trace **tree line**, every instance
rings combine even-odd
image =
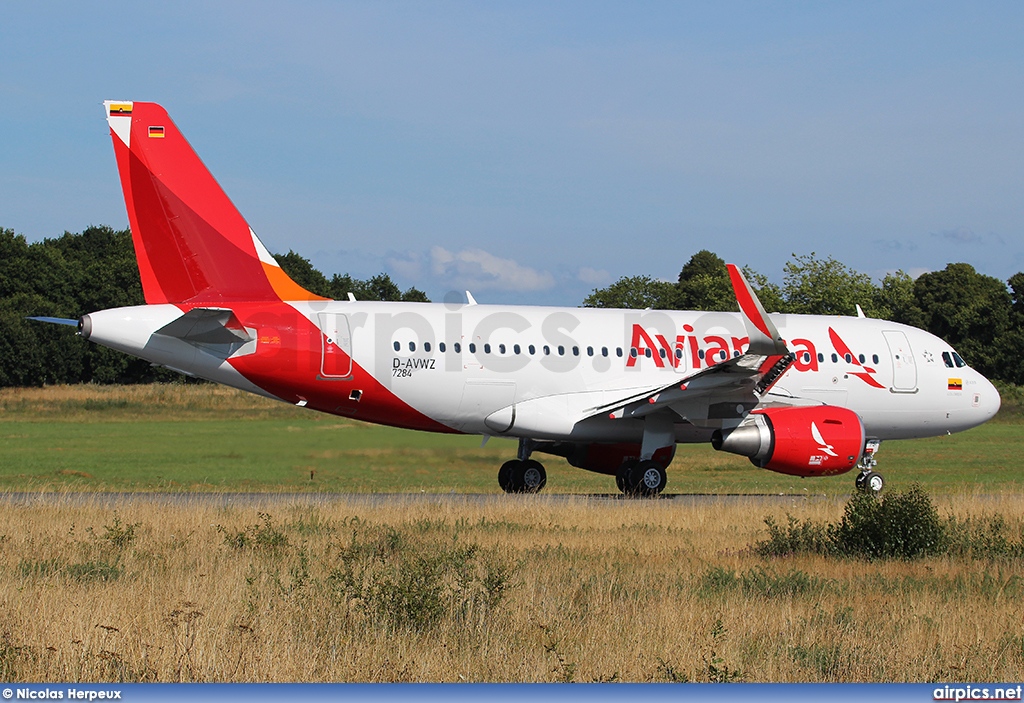
[[[28,315],[76,319],[85,313],[108,308],[145,304],[129,230],[116,230],[106,226],[92,226],[79,233],[72,233],[32,243],[9,229],[0,228],[0,387],[35,386],[64,383],[139,383],[182,378],[179,374],[151,366],[148,362],[77,338],[75,328],[27,320]],[[301,256],[291,251],[276,257],[286,272],[309,291],[326,297],[345,299],[350,291],[360,300],[400,300],[429,302],[425,294],[414,288],[403,291],[384,273],[365,280],[337,274],[328,279]]]
[[[1005,281],[977,272],[969,263],[949,263],[944,269],[924,274],[914,279],[901,270],[887,275],[877,285],[869,275],[855,271],[831,257],[822,259],[813,254],[792,256],[785,266],[783,283],[780,287],[749,267],[743,271],[768,312],[832,315],[855,315],[858,304],[867,316],[911,325],[929,331],[950,343],[970,365],[988,377],[1018,385],[1024,383],[1024,273],[1018,272]],[[738,311],[725,263],[714,253],[704,250],[694,254],[681,270],[676,283],[644,276],[622,277],[608,287],[594,290],[584,301],[584,306],[721,311]]]
[[[151,367],[149,363],[77,338],[73,328],[25,320],[29,315],[76,319],[86,312],[145,303],[129,231],[94,225],[81,232],[30,243],[12,230],[0,228],[0,387],[89,382],[104,383],[134,383],[179,378],[178,374]],[[914,279],[902,271],[887,275],[880,284],[830,257],[822,259],[812,254],[792,257],[786,266],[781,287],[749,268],[744,271],[768,312],[853,315],[858,304],[868,316],[905,323],[927,330],[949,341],[970,364],[989,377],[1017,384],[1024,383],[1024,275],[1018,272],[1006,282],[977,272],[970,264],[956,263]],[[596,289],[582,302],[585,307],[609,307],[708,310],[738,310],[723,259],[706,249],[691,256],[675,283],[646,276],[623,277],[606,288]],[[315,294],[344,300],[351,291],[358,300],[395,300],[429,302],[427,296],[415,287],[403,291],[384,273],[365,280],[343,274],[325,275],[297,252],[275,255],[284,270],[298,283]]]

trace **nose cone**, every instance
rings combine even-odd
[[[999,392],[991,382],[979,374],[979,389],[976,393],[980,394],[979,403],[978,407],[983,417],[982,422],[989,420],[996,415],[1001,406],[1001,398]]]

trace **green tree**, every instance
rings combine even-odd
[[[673,309],[676,295],[675,285],[669,282],[657,280],[647,276],[634,276],[621,278],[604,289],[595,289],[583,302],[584,307],[640,309]]]
[[[877,317],[918,327],[922,326],[922,312],[918,306],[914,291],[915,282],[905,271],[899,270],[885,276],[880,287],[876,289],[873,311]]]
[[[685,310],[724,311],[739,311],[725,261],[715,254],[707,250],[701,250],[694,254],[681,270],[676,287],[676,296],[673,308]]]
[[[985,375],[1001,378],[1002,345],[999,340],[1011,330],[1012,301],[1006,286],[998,279],[978,273],[969,263],[951,263],[943,270],[924,274],[915,281],[915,296],[922,313],[923,328],[949,342],[971,366]]]
[[[290,249],[286,255],[275,254],[274,257],[282,268],[294,282],[311,293],[324,297],[331,297],[331,284],[321,272],[312,266],[311,261]]]
[[[876,289],[869,275],[855,271],[831,257],[819,260],[813,251],[810,255],[794,255],[784,268],[784,280],[782,292],[786,302],[786,311],[799,314],[856,315],[855,305],[860,304],[869,316],[877,317],[876,302]]]

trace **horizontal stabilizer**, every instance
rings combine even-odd
[[[195,308],[156,331],[155,334],[174,337],[193,344],[243,344],[253,340],[252,335],[248,332],[230,309],[216,308]]]
[[[36,316],[32,316],[25,318],[27,319],[49,323],[78,327],[79,321],[76,319],[58,318],[54,317]]]

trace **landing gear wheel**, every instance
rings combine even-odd
[[[546,472],[542,464],[535,460],[529,459],[522,462],[520,478],[522,487],[521,492],[536,493],[540,491],[546,484]]]
[[[632,470],[638,463],[634,460],[628,460],[622,463],[616,473],[615,479],[618,490],[625,494],[629,494],[630,478]]]
[[[546,472],[542,464],[534,460],[524,460],[514,459],[504,463],[498,471],[498,482],[503,491],[507,493],[537,493],[546,485]]]
[[[856,489],[860,492],[878,494],[884,489],[884,480],[881,474],[871,471],[859,473],[855,481]]]
[[[638,463],[632,470],[630,474],[630,488],[632,494],[643,497],[653,497],[659,494],[664,488],[667,482],[667,474],[665,468],[653,460],[645,460]]]
[[[517,459],[513,459],[505,462],[500,468],[498,474],[498,482],[503,491],[507,493],[511,493],[518,492],[515,488],[514,480],[521,461]]]

